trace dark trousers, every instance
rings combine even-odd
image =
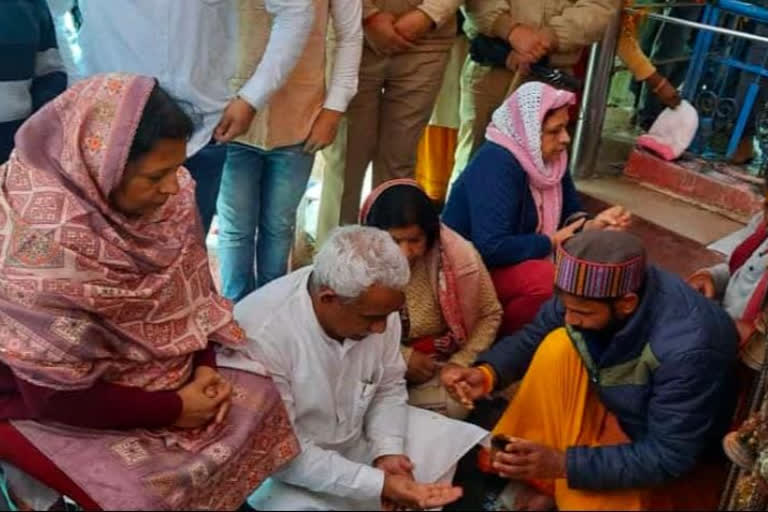
[[[7,161],[14,147],[14,138],[17,131],[23,122],[24,121],[17,121],[11,122],[0,123],[0,165]]]

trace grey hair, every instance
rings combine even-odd
[[[409,263],[389,234],[385,231],[371,227],[353,225],[335,229],[315,257],[312,284],[316,287],[327,287],[344,299],[355,300],[367,289],[374,284],[398,290],[404,290],[410,279]]]

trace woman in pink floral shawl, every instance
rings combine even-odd
[[[233,320],[231,305],[214,290],[194,200],[194,182],[182,166],[193,121],[151,78],[124,74],[99,75],[75,85],[28,120],[17,133],[15,150],[0,170],[0,420],[7,420],[103,509],[236,509],[269,473],[294,456],[298,446],[274,385],[264,376],[216,369],[213,342],[235,348],[244,342],[244,334]]]
[[[439,368],[447,363],[469,366],[479,353],[487,349],[494,340],[501,320],[502,311],[494,290],[493,284],[480,256],[470,243],[449,228],[441,224],[437,213],[429,198],[414,180],[400,179],[384,183],[372,192],[361,210],[360,223],[387,230],[398,244],[410,263],[411,279],[406,290],[406,304],[401,312],[403,323],[403,355],[408,367],[406,376],[409,386],[409,401],[411,405],[427,408],[456,418],[463,418],[469,412],[450,397],[439,381]]]

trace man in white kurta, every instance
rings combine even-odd
[[[406,465],[413,460],[413,468],[404,467],[403,475],[412,471],[417,480],[431,482],[452,477],[452,465],[486,433],[481,429],[408,407],[404,375],[406,368],[399,351],[401,330],[397,304],[372,312],[367,293],[378,284],[367,286],[360,299],[343,298],[336,305],[329,289],[312,278],[316,266],[323,264],[327,276],[329,260],[338,267],[329,273],[347,269],[351,274],[365,274],[354,261],[338,253],[346,248],[336,243],[336,251],[322,250],[314,267],[304,268],[261,288],[237,304],[235,315],[251,341],[249,352],[264,363],[276,383],[291,417],[302,446],[302,454],[251,497],[249,504],[259,510],[314,509],[379,509],[383,500],[411,507],[419,495],[435,497],[429,506],[440,506],[460,496],[448,485],[434,487],[414,482],[412,476],[408,485],[388,474],[393,462]],[[367,256],[399,258],[399,250],[386,233],[369,228],[349,227],[337,231],[327,243],[333,245],[345,236],[374,238]],[[329,335],[335,326],[358,328],[358,336],[347,330],[347,339]],[[402,288],[408,281],[408,265],[403,259],[400,269]],[[360,331],[361,321],[369,324]],[[320,311],[328,306],[332,313]]]

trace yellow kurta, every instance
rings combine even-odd
[[[517,393],[493,431],[543,444],[565,452],[569,446],[602,446],[633,442],[623,431],[615,415],[607,409],[591,386],[587,371],[580,356],[574,347],[565,329],[561,328],[547,336],[537,350]],[[566,479],[538,483],[553,486],[558,510],[706,510],[716,508],[724,478],[723,467],[718,463],[700,463],[691,473],[655,488],[594,491],[569,488]]]
[[[590,381],[585,367],[564,328],[552,332],[541,344],[536,353],[516,395],[493,431],[543,444],[564,452],[570,446],[593,446],[626,443],[630,440],[621,429],[615,416],[609,412],[590,388]],[[555,499],[558,510],[646,510],[650,502],[648,492],[643,490],[593,491],[570,489],[565,478],[554,481]]]

